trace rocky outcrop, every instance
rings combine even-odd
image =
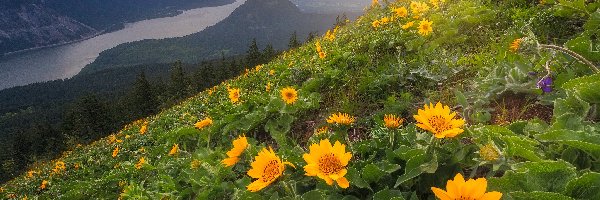
[[[51,45],[61,44],[92,36],[98,32],[98,31],[67,16],[61,15],[49,8],[36,4],[23,4],[21,5],[0,9],[0,55],[10,52],[27,49]]]

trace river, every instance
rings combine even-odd
[[[236,8],[243,4],[246,0],[236,0],[234,3],[226,5],[214,7],[209,7],[187,10],[177,16],[145,20],[127,24],[120,30],[104,34],[85,40],[64,45],[34,50],[13,54],[0,58],[0,90],[11,87],[25,85],[33,83],[59,79],[69,78],[75,75],[85,66],[95,60],[102,51],[112,48],[120,44],[147,39],[158,39],[180,37],[198,32],[221,21],[231,14]]]

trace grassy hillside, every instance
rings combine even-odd
[[[534,199],[600,199],[600,128],[596,103],[600,103],[598,64],[600,58],[592,36],[600,33],[599,3],[582,1],[566,2],[447,0],[448,1],[374,3],[363,16],[312,43],[287,52],[266,65],[252,67],[238,77],[224,82],[152,117],[134,122],[108,137],[86,146],[75,147],[58,159],[33,165],[29,172],[3,185],[0,191],[6,198],[73,199],[418,199],[451,199],[456,196],[490,199]],[[270,146],[278,158],[263,151]],[[227,168],[223,163],[234,164]]]

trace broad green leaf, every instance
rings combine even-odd
[[[573,200],[573,198],[564,195],[559,193],[547,192],[540,191],[528,192],[524,192],[519,191],[515,192],[510,192],[509,194],[513,199],[518,200],[543,200],[541,199],[548,200]]]
[[[385,189],[378,192],[373,196],[373,200],[387,200],[395,198],[399,199],[404,200],[404,199],[400,190],[395,190]]]
[[[307,200],[321,200],[325,199],[324,193],[320,190],[312,190],[308,192],[307,192],[302,195],[302,199]]]
[[[536,152],[541,152],[536,146],[540,145],[537,141],[526,138],[514,136],[506,136],[501,138],[506,144],[505,150],[508,156],[516,156],[521,157],[527,159],[531,161],[541,161],[541,159]]]
[[[349,180],[350,184],[360,188],[369,188],[370,190],[370,186],[365,180],[364,181],[360,175],[360,173],[354,168],[350,168],[349,170],[348,168],[347,179]]]
[[[538,139],[545,141],[552,141],[571,146],[572,147],[577,148],[589,153],[596,158],[600,158],[600,134],[595,133],[591,133],[584,131],[574,131],[563,129],[557,130],[548,132],[544,134],[538,135]]]
[[[563,88],[569,92],[569,95],[580,97],[582,101],[583,100],[590,103],[600,103],[600,90],[597,88],[600,88],[600,74],[595,74],[586,76],[573,79],[563,84]],[[576,112],[579,113],[584,113],[582,112]],[[600,57],[600,52],[599,55]],[[578,108],[581,109],[583,108]]]
[[[374,164],[368,164],[360,171],[362,172],[362,176],[364,180],[370,183],[373,183],[379,181],[386,173]]]
[[[576,179],[571,180],[567,185],[564,194],[573,197],[577,199],[600,199],[600,173],[594,172],[589,172]]]
[[[416,177],[423,173],[421,166],[422,164],[426,163],[427,156],[424,154],[418,154],[409,159],[407,162],[404,174],[398,177],[394,186],[395,188],[406,181]]]
[[[536,191],[553,192],[563,192],[568,182],[576,177],[576,169],[570,164],[564,161],[542,161],[540,162],[527,162],[514,165],[512,170],[509,170],[505,172],[504,176],[497,178],[490,178],[488,181],[488,191],[498,191],[505,193],[517,191],[530,192]]]

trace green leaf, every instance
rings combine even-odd
[[[404,174],[398,177],[394,186],[395,189],[397,187],[406,181],[416,177],[423,173],[423,172],[420,166],[426,162],[427,156],[424,154],[419,154],[415,156],[414,156],[408,160],[406,165],[405,172]]]
[[[514,198],[512,199],[519,200],[543,200],[541,199],[548,200],[573,200],[573,198],[563,195],[559,193],[547,192],[540,191],[528,192],[523,192],[517,191],[519,192],[510,192],[509,195]]]
[[[400,200],[404,200],[404,199],[400,190],[395,190],[385,189],[378,192],[373,196],[373,200],[388,200],[393,199],[395,198]]]
[[[364,180],[361,177],[359,172],[354,168],[350,168],[349,170],[348,168],[347,178],[351,184],[359,188],[367,188],[371,189],[369,184]]]
[[[379,181],[385,174],[386,173],[377,166],[373,164],[368,164],[361,170],[362,172],[362,176],[364,180],[370,183],[373,183]]]
[[[590,154],[596,158],[600,158],[600,134],[594,133],[590,133],[586,131],[574,131],[563,129],[557,130],[548,132],[540,135],[536,137],[542,141],[551,141],[556,142],[580,149]]]
[[[390,163],[389,161],[385,160],[381,162],[379,162],[377,163],[378,167],[382,170],[388,173],[392,173],[396,171],[401,169],[401,166],[397,164]]]
[[[577,199],[600,199],[600,173],[594,172],[589,172],[576,179],[571,180],[567,185],[564,194],[573,197]]]
[[[470,106],[469,105],[467,100],[464,94],[458,90],[455,90],[454,92],[456,100],[456,102],[462,106],[463,108],[464,109],[465,109]]]
[[[516,156],[521,157],[527,159],[531,161],[541,161],[542,159],[538,156],[536,152],[541,152],[536,146],[540,145],[537,141],[526,138],[514,136],[506,136],[501,138],[506,144],[505,150],[508,156]]]
[[[272,138],[281,146],[288,145],[288,140],[286,134],[290,131],[291,127],[291,125],[293,122],[295,118],[291,115],[284,114],[279,117],[274,119],[270,119],[265,125],[265,131],[269,132]]]
[[[503,177],[497,178],[490,178],[488,181],[489,191],[498,191],[505,193],[517,191],[530,192],[536,191],[555,192],[563,192],[568,182],[576,177],[576,169],[570,164],[562,160],[560,161],[552,161],[528,162],[517,164],[513,166],[514,169],[506,171]]]
[[[307,200],[321,200],[325,199],[324,193],[320,190],[312,190],[308,192],[307,192],[302,195],[302,199]]]
[[[279,112],[285,105],[285,104],[282,100],[278,98],[272,97],[269,102],[265,109],[269,112]]]
[[[597,89],[600,88],[600,74],[594,74],[592,75],[586,76],[573,79],[563,84],[563,88],[568,91],[568,95],[580,97],[584,101],[591,103],[600,103],[600,90]],[[585,112],[581,111],[576,113],[586,114],[589,108],[583,107],[587,105],[578,105],[584,108],[577,108],[581,110],[586,108]],[[579,102],[576,102],[572,104],[583,104]]]

